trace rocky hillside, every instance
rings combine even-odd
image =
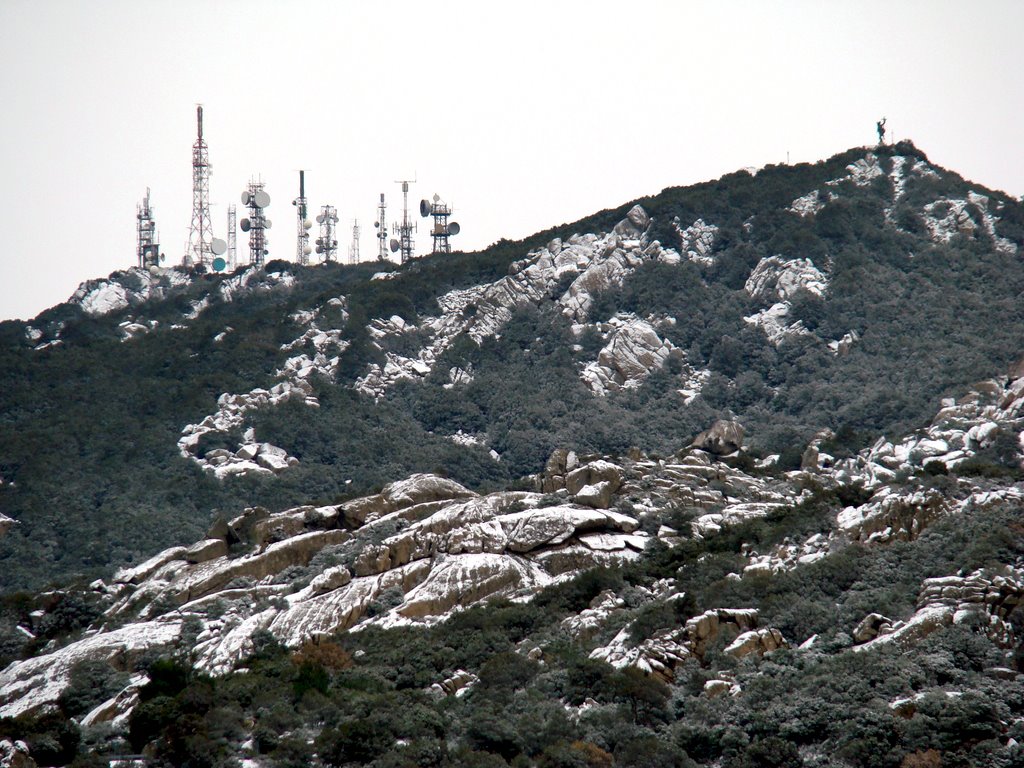
[[[907,143],[845,153],[814,165],[771,167],[649,197],[513,244],[503,240],[481,253],[426,257],[400,269],[383,265],[300,267],[279,261],[226,276],[134,269],[84,284],[68,302],[30,321],[0,323],[0,591],[0,761],[52,764],[141,751],[168,764],[560,765],[1012,765],[1024,699],[1017,678],[1024,547],[1020,525],[1024,366],[1019,365],[1024,214],[1020,203],[938,167]]]

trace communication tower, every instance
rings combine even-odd
[[[153,267],[158,267],[161,259],[155,222],[152,215],[152,209],[150,205],[150,189],[147,188],[145,197],[137,207],[137,252],[139,267],[146,269]]]
[[[398,239],[392,239],[390,243],[390,251],[395,252],[400,252],[400,263],[405,264],[413,257],[413,243],[412,232],[416,230],[416,225],[414,221],[410,221],[408,213],[408,193],[410,180],[402,180],[394,182],[402,184],[403,198],[403,212],[402,223],[394,225],[393,232],[398,235]],[[416,180],[411,180],[413,184]]]
[[[299,170],[299,197],[293,200],[297,213],[297,231],[296,262],[302,265],[308,265],[311,251],[309,244],[309,234],[312,224],[307,217],[307,202],[304,189],[304,170]]]
[[[237,266],[237,222],[236,207],[234,203],[228,205],[227,214],[227,261],[228,271],[234,271]]]
[[[250,265],[261,266],[265,263],[265,258],[269,253],[266,232],[271,226],[271,221],[265,216],[265,209],[270,205],[270,196],[264,189],[264,183],[260,181],[250,181],[246,190],[242,193],[241,198],[244,205],[248,206],[249,212],[248,218],[244,218],[239,222],[240,231],[249,233],[250,256]]]
[[[388,261],[387,241],[386,212],[385,193],[381,193],[378,209],[378,220],[373,224],[377,230],[378,248],[378,261]]]
[[[335,261],[338,243],[335,234],[335,225],[338,221],[336,208],[325,204],[316,218],[317,222],[320,226],[320,236],[316,241],[316,253],[323,255],[323,262]]]
[[[193,211],[189,239],[183,262],[185,266],[212,268],[214,257],[224,254],[226,248],[226,242],[213,237],[209,204],[209,178],[211,170],[207,146],[203,137],[203,105],[197,105],[197,138],[193,146],[192,156],[193,174]]]
[[[358,264],[360,261],[360,251],[359,247],[360,233],[360,227],[357,219],[353,220],[352,241],[349,250],[349,260],[350,264]]]
[[[434,194],[431,202],[425,199],[420,201],[420,213],[423,218],[433,217],[433,224],[431,232],[433,240],[433,246],[432,253],[451,253],[449,237],[457,234],[461,231],[460,224],[448,220],[452,213],[452,207],[442,201],[438,195]]]

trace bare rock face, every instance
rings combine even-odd
[[[871,613],[866,616],[857,626],[853,631],[852,636],[855,642],[861,643],[866,642],[880,635],[887,634],[892,631],[893,625],[892,620],[878,613]]]
[[[736,658],[740,658],[752,654],[762,655],[767,652],[773,651],[781,648],[788,647],[788,644],[778,629],[772,628],[762,628],[741,633],[723,652]]]
[[[632,315],[621,315],[609,321],[605,345],[598,354],[598,361],[589,363],[581,372],[581,376],[595,394],[602,395],[617,391],[639,387],[650,374],[659,369],[671,358],[685,359],[684,353],[669,341],[661,339],[651,324]]]
[[[743,426],[734,421],[716,420],[708,430],[699,434],[690,446],[715,455],[727,455],[739,450],[743,443],[744,433]]]

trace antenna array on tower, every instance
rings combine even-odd
[[[150,203],[150,190],[147,186],[146,194],[142,202],[137,207],[137,252],[139,267],[143,268],[158,267],[161,259],[159,252],[159,245]]]
[[[317,222],[320,226],[320,235],[316,241],[316,253],[321,254],[325,263],[336,260],[338,242],[335,236],[335,226],[338,221],[336,208],[325,204],[316,218]]]
[[[378,220],[373,224],[377,228],[378,250],[378,261],[388,261],[387,240],[386,213],[386,205],[384,193],[380,193],[380,200],[378,208]]]
[[[436,193],[430,202],[425,199],[420,201],[420,213],[422,217],[433,217],[433,226],[431,232],[433,240],[432,253],[451,253],[449,237],[458,234],[461,230],[460,224],[447,221],[452,213],[452,207],[442,201]]]
[[[411,260],[413,253],[413,243],[412,232],[416,230],[415,221],[410,221],[408,213],[408,194],[410,181],[415,184],[415,180],[401,180],[394,182],[402,184],[403,200],[403,215],[401,223],[394,225],[394,233],[400,235],[397,240],[393,239],[390,244],[391,252],[400,252],[400,263],[404,264]]]
[[[311,251],[309,244],[309,231],[312,225],[307,216],[307,200],[305,196],[304,179],[304,171],[300,169],[299,174],[300,183],[299,188],[299,197],[292,201],[297,211],[297,232],[296,263],[303,265],[308,265]]]
[[[239,224],[241,231],[249,233],[250,257],[250,265],[261,266],[265,263],[265,258],[269,253],[265,230],[271,228],[271,221],[265,217],[265,209],[270,205],[270,196],[264,189],[263,181],[250,181],[247,188],[241,195],[242,203],[248,206],[249,212],[248,218],[243,218]]]

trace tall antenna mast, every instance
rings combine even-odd
[[[197,105],[197,138],[193,146],[192,156],[193,174],[193,209],[189,240],[183,262],[184,266],[202,266],[208,268],[212,266],[214,255],[224,254],[227,243],[213,237],[209,204],[209,178],[211,170],[207,146],[203,137],[203,105]]]
[[[315,219],[320,226],[320,236],[316,241],[316,253],[322,255],[324,263],[336,260],[336,255],[338,242],[335,236],[335,225],[338,220],[336,208],[330,205],[323,205],[320,212]]]
[[[264,185],[262,181],[251,180],[241,197],[243,204],[248,206],[249,214],[248,218],[243,218],[239,224],[241,231],[249,233],[250,257],[250,264],[256,266],[262,266],[268,253],[267,241],[265,231],[271,227],[271,221],[265,217],[265,209],[270,205],[270,196],[264,189]]]
[[[415,222],[410,222],[408,211],[408,193],[410,181],[415,184],[415,180],[401,180],[394,182],[402,184],[403,198],[403,215],[401,224],[394,225],[394,233],[399,235],[399,239],[391,241],[390,247],[392,252],[400,252],[400,263],[405,264],[412,258],[413,244],[412,232],[417,228]]]
[[[237,266],[237,222],[236,207],[234,203],[228,205],[227,216],[227,245],[228,267],[228,271],[234,271]]]
[[[374,225],[377,229],[378,247],[378,261],[388,261],[387,244],[386,211],[385,194],[380,192],[380,200],[378,208],[378,219]]]
[[[301,265],[308,265],[311,251],[309,244],[309,231],[312,225],[307,216],[307,202],[304,187],[304,170],[299,170],[299,197],[292,201],[297,211],[297,231],[296,262]]]
[[[452,213],[452,207],[442,201],[438,195],[434,194],[431,202],[425,199],[420,201],[420,213],[423,218],[433,217],[433,226],[431,232],[433,240],[433,246],[432,253],[451,253],[449,237],[457,234],[462,230],[458,222],[448,222],[449,217]]]
[[[146,194],[143,200],[137,207],[137,254],[139,267],[143,268],[158,267],[160,262],[159,245],[150,203],[150,190],[147,186]]]
[[[360,261],[360,251],[359,247],[360,233],[360,229],[358,219],[353,220],[352,242],[349,249],[349,260],[350,264],[358,264]]]

